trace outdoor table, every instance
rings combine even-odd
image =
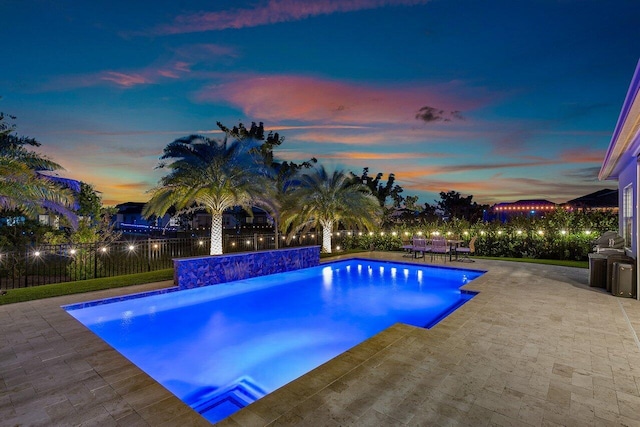
[[[456,262],[458,259],[458,254],[456,250],[456,249],[460,244],[464,242],[463,240],[453,239],[447,239],[447,243],[449,244],[450,252],[450,261],[452,261],[452,256],[454,251],[455,252],[455,256]]]

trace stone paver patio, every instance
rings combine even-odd
[[[455,267],[487,270],[486,274],[466,286],[481,293],[429,331],[399,323],[231,416],[219,424],[229,426],[295,425],[326,426],[355,425],[369,426],[418,425],[611,426],[640,426],[640,301],[616,298],[588,285],[588,270],[520,263],[478,260],[475,264],[447,263]],[[196,426],[210,424],[61,309],[60,305],[167,287],[169,282],[0,306],[0,425]],[[367,257],[402,260],[401,254],[371,253]]]

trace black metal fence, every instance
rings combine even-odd
[[[107,245],[100,243],[85,244],[43,245],[18,249],[0,250],[0,289],[3,290],[103,277],[108,277],[173,268],[173,259],[187,257],[209,255],[210,239],[206,237],[188,238],[135,240],[114,242]],[[224,235],[223,245],[224,253],[276,249],[275,234],[232,234]],[[279,248],[286,247],[315,245],[322,240],[314,232],[304,235],[300,235],[287,243],[281,236],[277,236]]]

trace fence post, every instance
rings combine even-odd
[[[258,234],[254,232],[253,241],[254,239],[254,251],[258,251]]]
[[[24,266],[24,286],[27,287],[28,287],[28,273],[29,253],[29,249],[26,249],[25,252],[24,261],[25,259]]]
[[[98,266],[98,257],[97,259],[98,253],[98,244],[99,243],[95,242],[94,243],[89,247],[91,252],[91,246],[93,247],[94,268],[93,278],[97,278],[98,276],[97,268]]]
[[[152,254],[151,249],[151,238],[148,238],[147,241],[147,247],[148,245],[147,252],[147,259],[148,271],[151,271],[151,258]]]

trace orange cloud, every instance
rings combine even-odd
[[[509,178],[497,175],[486,179],[462,180],[450,180],[430,179],[426,181],[400,183],[407,190],[434,193],[438,193],[442,191],[457,191],[464,195],[473,195],[476,202],[489,204],[524,199],[547,199],[553,202],[562,203],[574,198],[576,194],[586,194],[608,187],[601,183],[573,184],[527,178]]]
[[[209,31],[217,31],[227,29],[235,29],[302,20],[316,16],[372,9],[388,6],[408,6],[424,4],[429,0],[318,0],[311,2],[307,2],[296,0],[272,0],[262,6],[251,9],[237,9],[218,12],[201,12],[177,16],[171,24],[158,27],[152,32],[156,34],[173,34]]]
[[[384,153],[362,152],[337,152],[339,153],[325,154],[320,154],[316,157],[324,159],[333,159],[356,160],[393,160],[410,159],[421,158],[444,157],[446,155],[436,155],[429,153],[411,153],[407,152],[401,153]]]
[[[605,149],[597,150],[586,148],[576,148],[563,151],[559,156],[562,161],[570,163],[602,163],[605,155]]]

